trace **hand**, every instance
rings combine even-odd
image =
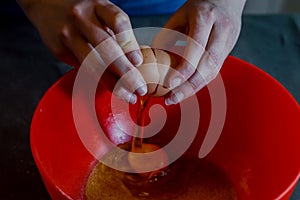
[[[128,102],[135,103],[136,97],[133,93],[135,90],[139,95],[143,95],[147,93],[146,83],[138,70],[132,70],[143,62],[142,57],[139,47],[132,30],[129,18],[120,8],[108,1],[104,0],[20,0],[20,3],[28,17],[37,28],[45,44],[57,58],[70,65],[79,67],[91,50],[96,49],[98,53],[103,60],[105,64],[109,65],[110,72],[105,75],[121,77],[132,69],[131,76],[127,76],[121,80],[124,84],[115,90],[117,96],[121,97]],[[106,40],[106,45],[96,46],[99,44]],[[98,67],[105,67],[99,63]]]
[[[164,99],[167,105],[175,104],[194,94],[216,77],[225,59],[231,51],[237,41],[240,32],[242,11],[246,0],[188,0],[168,21],[164,27],[165,28],[179,31],[187,35],[192,39],[187,39],[187,44],[184,50],[183,56],[184,58],[176,68],[179,73],[169,72],[165,80],[165,86],[170,87],[173,92]],[[153,46],[157,48],[165,48],[175,42],[169,30],[162,30],[156,37],[153,42]]]

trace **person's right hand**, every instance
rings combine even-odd
[[[147,86],[142,76],[138,71],[133,69],[141,64],[143,60],[139,47],[132,30],[129,18],[121,9],[109,1],[103,0],[19,0],[19,1],[28,17],[37,28],[45,44],[57,58],[66,63],[73,66],[80,66],[83,61],[92,49],[95,48],[101,56],[105,64],[109,64],[114,58],[118,58],[109,66],[112,73],[110,75],[112,78],[114,76],[121,77],[131,69],[132,74],[122,79],[122,85],[114,91],[117,96],[128,102],[132,103],[136,103],[136,97],[133,91],[142,96],[147,93]],[[111,39],[106,41],[105,45],[96,46],[110,37]],[[123,33],[118,36],[113,35]]]

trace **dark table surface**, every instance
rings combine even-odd
[[[0,76],[0,181],[1,195],[0,199],[50,199],[44,186],[31,154],[29,142],[29,129],[34,110],[42,96],[51,85],[66,72],[71,68],[60,62],[52,56],[43,44],[37,32],[26,18],[20,14],[16,15],[12,14],[0,14],[1,31],[0,34],[0,55],[1,57]],[[300,101],[300,15],[280,15],[248,16],[243,16],[243,25],[240,38],[232,54],[253,64],[264,70],[270,74],[287,88],[299,103]],[[157,17],[133,18],[133,27],[150,26],[162,26],[169,16],[161,16]],[[300,183],[290,199],[294,200],[300,200]]]

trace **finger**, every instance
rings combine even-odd
[[[78,61],[78,62],[83,63],[86,58],[91,59],[89,60],[93,59],[93,61],[88,63],[92,63],[94,64],[85,65],[85,67],[89,67],[89,72],[92,72],[92,75],[102,73],[100,72],[95,73],[96,70],[100,70],[99,67],[103,67],[105,63],[101,60],[99,56],[90,56],[88,57],[93,48],[79,35],[70,29],[66,29],[64,30],[63,31],[63,41],[66,46],[75,54]],[[106,70],[103,74],[101,79],[101,83],[105,85],[110,91],[114,91],[114,94],[118,97],[126,102],[133,104],[136,102],[136,97],[133,93],[128,92],[122,84],[114,85],[116,84],[117,80],[117,77],[113,74],[112,74],[110,70]],[[115,89],[114,90],[115,85],[117,88]],[[98,78],[100,77],[96,77],[94,78]],[[90,68],[92,67],[93,69]]]
[[[128,92],[128,91],[123,85],[120,81],[118,84],[118,77],[117,77],[109,70],[106,70],[103,74],[100,83],[109,90],[113,92],[113,94],[122,100],[128,103],[135,104],[137,100],[137,98],[135,94]]]
[[[137,68],[133,67],[131,63],[126,59],[125,60],[125,56],[121,56],[123,57],[118,59],[111,65],[118,66],[123,66],[123,69],[121,70],[121,74],[115,71],[116,74],[119,74],[119,76],[126,87],[127,88],[128,88],[130,93],[137,92],[140,96],[144,96],[147,92],[147,86],[145,81],[143,77]],[[109,67],[114,69],[116,68],[114,67]]]
[[[122,100],[126,102],[131,104],[135,104],[137,102],[137,98],[135,94],[128,92],[128,90],[127,90],[123,87],[118,86],[114,89],[113,94]]]
[[[89,16],[85,16],[86,15],[80,12],[76,14],[74,14],[78,30],[83,36],[92,46],[97,48],[100,44],[103,51],[98,53],[104,58],[103,59],[107,64],[111,64],[116,59],[124,54],[122,50],[111,35],[110,34],[109,29],[105,26],[102,25],[98,20],[95,15]],[[103,53],[105,53],[104,55],[106,56],[102,56],[102,52]],[[107,51],[110,53],[106,53]]]
[[[90,76],[96,80],[100,80],[99,79],[105,68],[105,66],[104,62],[98,54],[90,44],[79,34],[75,30],[71,28],[65,27],[62,31],[62,38],[61,36],[62,41],[67,48],[75,55],[77,62],[78,60],[79,66],[77,67],[83,67],[86,69]]]
[[[230,39],[230,27],[226,28],[217,24],[213,26],[213,28],[207,46],[207,51],[203,55],[200,61],[196,71],[185,83],[173,90],[171,96],[167,97],[165,101],[166,105],[176,104],[196,93],[216,77],[226,57],[230,53],[230,48],[227,44]],[[222,31],[220,34],[220,29]]]
[[[124,83],[131,93],[135,91],[142,96],[147,93],[147,87],[145,82],[141,74],[136,70],[132,70],[135,68],[127,58],[124,54],[123,50],[121,48],[115,40],[105,31],[103,27],[96,18],[96,16],[93,16],[93,20],[88,19],[80,13],[79,13],[77,17],[77,21],[78,27],[81,32],[86,38],[95,48],[103,60],[106,66],[110,66],[109,67],[112,71],[120,77],[121,77],[126,73],[130,71],[135,71],[132,73],[132,77],[128,77],[125,79],[123,79]]]
[[[197,92],[206,85],[206,83],[204,79],[199,72],[195,72],[195,74],[187,81],[178,87],[172,90],[172,91],[165,99],[165,104],[168,105],[176,104],[191,96]]]
[[[133,64],[137,66],[141,65],[143,61],[142,59],[142,55],[138,44],[134,35],[130,21],[130,20],[127,14],[123,12],[120,8],[115,5],[111,3],[105,3],[107,4],[97,6],[96,8],[96,12],[97,16],[101,19],[103,23],[107,26],[116,34],[115,36],[118,43],[122,49],[126,54],[128,58]]]
[[[233,34],[234,30],[233,31],[233,26],[231,22],[227,20],[220,20],[215,23],[213,27],[212,32],[207,45],[207,51],[212,62],[214,62],[217,67],[221,67],[225,59],[228,55],[232,49],[234,45],[234,38],[236,34]]]
[[[207,84],[215,78],[220,70],[221,67],[224,62],[224,61],[234,46],[230,43],[232,35],[232,28],[230,24],[224,23],[223,23],[221,19],[218,23],[217,21],[213,26],[212,30],[207,46],[207,51],[205,52],[198,65],[197,70],[195,74],[200,74],[205,83]],[[202,87],[198,87],[197,91],[199,91]],[[192,83],[193,85],[196,83]]]
[[[218,22],[214,24],[207,46],[207,49],[200,61],[198,65],[196,73],[193,76],[196,74],[200,74],[205,83],[207,84],[214,79],[217,75],[226,57],[227,57],[231,50],[233,45],[229,45],[228,42],[230,41],[230,37],[232,37],[231,31],[231,27],[230,26],[226,27]],[[201,89],[203,87],[199,87],[197,91]],[[196,84],[192,82],[193,86],[194,85]]]
[[[141,74],[129,61],[124,54],[121,49],[120,49],[112,38],[109,38],[96,47],[97,51],[101,53],[101,57],[105,60],[114,60],[110,57],[115,55],[111,52],[115,51],[111,49],[117,48],[116,49],[117,53],[115,54],[120,55],[112,64],[106,63],[112,71],[113,72],[117,75],[122,78],[122,81],[126,87],[130,90],[128,91],[132,93],[136,91],[139,95],[144,96],[147,92],[147,87],[146,83]],[[130,75],[132,76],[125,76],[123,79],[123,76],[128,73],[132,74]]]
[[[201,15],[196,19],[192,19],[189,23],[190,29],[186,47],[183,54],[183,58],[180,63],[177,67],[177,71],[179,72],[179,77],[177,72],[176,74],[170,72],[165,79],[165,83],[168,87],[173,88],[177,87],[194,74],[197,68],[199,62],[205,51],[205,46],[207,45],[210,34],[213,26],[213,22],[214,22],[212,18],[204,20]]]

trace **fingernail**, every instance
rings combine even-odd
[[[136,95],[132,94],[130,97],[129,102],[131,104],[135,104],[137,102],[137,98]]]
[[[184,94],[182,92],[178,92],[169,97],[165,99],[165,103],[167,106],[170,105],[176,104],[183,100],[184,98]]]
[[[144,85],[142,86],[137,89],[136,88],[136,92],[141,96],[145,96],[143,95],[147,94],[147,87],[148,86]]]
[[[174,104],[170,97],[165,99],[165,104],[168,106]]]
[[[182,82],[181,78],[177,77],[175,77],[175,78],[171,80],[170,85],[170,86],[172,89],[178,87]]]
[[[130,58],[132,63],[133,64],[136,66],[140,66],[143,62],[143,59],[141,55],[141,54],[136,51],[134,51],[135,52],[132,52],[130,57],[132,58]]]

